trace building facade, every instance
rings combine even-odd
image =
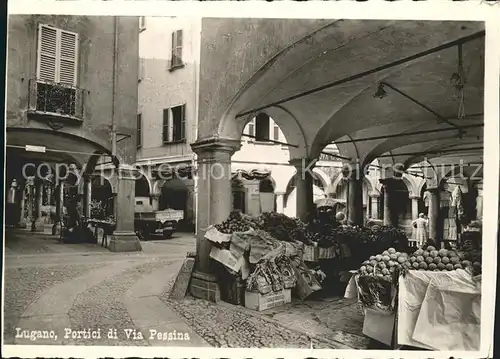
[[[143,17],[140,21],[140,63],[138,87],[139,95],[137,134],[138,141],[136,165],[140,167],[144,177],[136,185],[136,196],[150,196],[155,209],[173,208],[184,211],[184,228],[193,230],[196,216],[196,177],[193,165],[195,157],[190,145],[197,139],[198,109],[198,80],[204,66],[200,62],[201,32],[201,19]],[[264,113],[249,121],[244,129],[240,150],[233,155],[231,168],[233,185],[232,196],[233,207],[251,215],[267,211],[277,211],[292,216],[296,215],[294,182],[295,168],[290,165],[289,145],[283,133],[275,121]],[[315,199],[327,198],[332,181],[342,164],[335,156],[338,151],[334,145],[326,147],[322,158],[315,164],[314,195]],[[176,168],[187,169],[186,176],[175,176]]]
[[[8,204],[11,208],[8,224],[36,225],[49,222],[54,211],[62,212],[69,195],[83,194],[85,216],[90,217],[91,187],[99,163],[115,163],[113,168],[106,170],[120,175],[109,175],[105,182],[111,211],[117,222],[117,230],[130,236],[132,247],[137,247],[133,234],[133,215],[130,197],[134,195],[133,172],[125,171],[124,166],[135,163],[137,98],[137,78],[129,75],[138,73],[138,17],[14,15],[9,17],[8,41],[7,92],[7,189],[15,188],[16,195]],[[101,192],[98,187],[94,194]],[[119,181],[121,190],[117,190]]]
[[[217,47],[229,45],[231,38],[218,33],[216,24],[222,23],[232,31],[239,26],[230,21],[180,18],[143,18],[141,22],[140,47],[141,67],[139,83],[139,94],[138,135],[140,139],[136,161],[145,175],[136,188],[135,192],[150,195],[158,210],[169,207],[185,210],[186,226],[193,229],[196,215],[197,184],[195,163],[196,157],[191,148],[191,144],[201,137],[197,133],[209,120],[199,116],[210,116],[210,111],[200,111],[201,107],[210,109],[225,88],[219,82],[231,83],[231,79],[225,77],[217,80],[220,71],[216,73],[210,69],[224,67],[225,58],[217,58]],[[231,157],[231,208],[252,214],[268,211],[282,212],[290,216],[298,216],[295,179],[297,168],[289,163],[300,139],[296,132],[312,130],[307,128],[299,129],[289,125],[293,120],[275,109],[269,108],[255,115],[238,118],[244,125],[237,124],[242,138],[238,148]],[[409,236],[413,235],[412,221],[421,213],[428,213],[428,204],[425,200],[426,185],[425,176],[420,170],[409,171],[390,187],[393,206],[386,205],[388,195],[382,182],[384,178],[379,169],[380,162],[376,159],[371,161],[369,173],[363,176],[361,191],[362,216],[364,220],[375,219],[400,226],[405,229]],[[348,205],[349,181],[343,179],[341,171],[344,161],[336,145],[330,144],[323,148],[313,167],[313,202],[326,197],[335,198]],[[200,93],[200,77],[211,80],[219,85],[216,90],[205,89]],[[445,211],[447,200],[451,191],[445,189],[443,184],[439,207]],[[189,174],[181,180],[172,173],[174,168],[186,169]],[[284,116],[288,122],[287,137],[278,122]],[[231,67],[231,72],[234,76],[245,73],[245,69],[238,71]],[[267,38],[261,42],[271,46],[273,42]],[[311,24],[306,21],[303,25],[305,29]],[[203,52],[211,56],[200,57]],[[390,218],[393,211],[397,218]],[[238,38],[242,45],[246,40]],[[217,61],[215,65],[206,61]],[[468,191],[464,183],[464,194]],[[255,49],[253,55],[259,57]],[[347,145],[343,144],[344,152]]]

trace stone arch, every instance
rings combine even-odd
[[[286,142],[290,144],[290,158],[306,158],[308,154],[307,151],[307,145],[305,135],[303,130],[295,116],[288,110],[283,107],[277,105],[254,114],[250,114],[239,119],[233,118],[232,119],[225,117],[219,124],[218,130],[217,134],[221,137],[226,138],[240,139],[246,125],[260,113],[264,113],[270,117],[278,126],[286,139]]]
[[[259,181],[259,192],[271,193],[275,193],[276,187],[276,183],[272,177],[270,174],[269,176]],[[272,189],[271,191],[268,189]]]
[[[316,176],[322,184],[323,185],[323,189],[325,193],[326,194],[330,186],[331,182],[330,178],[328,176],[325,172],[318,168],[313,168],[313,172],[318,176]]]
[[[342,181],[343,177],[342,173],[339,173],[338,175],[333,181],[331,185],[331,193],[336,193],[338,185]]]
[[[402,180],[405,184],[408,190],[409,195],[410,197],[414,196],[418,196],[418,192],[419,193],[416,189],[417,186],[416,185],[413,179],[413,178],[405,173],[401,178]]]
[[[143,168],[139,167],[137,167],[137,170],[138,176],[137,180],[141,180],[142,179],[146,181],[149,195],[151,195],[153,194],[154,186],[150,177],[150,173],[146,172]]]
[[[149,197],[151,194],[151,189],[150,184],[148,180],[145,176],[141,175],[135,180],[135,196],[138,197]]]
[[[368,188],[368,193],[373,193],[374,191],[374,187],[371,178],[372,177],[368,175],[363,177],[363,182]]]
[[[283,166],[277,170],[273,171],[272,179],[275,185],[275,193],[285,193],[290,182],[294,178],[296,170],[290,165],[288,166]]]

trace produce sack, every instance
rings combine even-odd
[[[405,277],[400,277],[399,288],[398,323],[398,344],[414,346],[434,350],[457,350],[468,351],[479,350],[480,342],[480,315],[481,293],[480,286],[466,270],[458,269],[453,271],[445,272],[409,271]]]
[[[281,254],[285,251],[285,247],[276,239],[266,232],[261,230],[258,230],[247,236],[250,242],[250,248],[249,259],[250,263],[254,264],[264,260],[270,259],[275,257]]]
[[[232,254],[237,257],[239,257],[243,255],[250,247],[250,243],[245,233],[233,233],[231,236],[231,241],[229,249]]]
[[[278,267],[282,277],[284,289],[289,289],[295,287],[296,281],[295,273],[290,260],[286,255],[281,255],[275,259],[275,262]]]
[[[271,284],[273,292],[278,292],[284,289],[283,277],[278,267],[274,261],[266,261],[265,265],[269,274],[271,278]]]
[[[264,295],[272,291],[272,279],[266,267],[265,262],[260,262],[262,263],[258,263],[253,273],[248,277],[247,284],[247,291],[252,292],[258,292]]]
[[[242,279],[246,279],[249,274],[249,266],[247,261],[244,256],[239,257],[235,257],[229,250],[223,249],[213,246],[210,253],[209,257],[224,265],[228,269],[236,274],[241,271],[242,275]]]
[[[297,282],[295,289],[297,296],[302,300],[306,299],[308,296],[322,288],[315,277],[303,262],[297,267],[293,262],[292,264]]]
[[[358,299],[361,304],[365,307],[377,309],[389,313],[394,312],[394,297],[396,293],[393,289],[392,282],[385,280],[384,278],[371,276],[362,275],[357,278]]]

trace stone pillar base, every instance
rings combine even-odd
[[[115,231],[110,237],[108,248],[111,252],[123,252],[142,251],[142,247],[139,239],[134,232],[119,232]]]
[[[59,222],[57,222],[52,225],[52,235],[57,235],[58,237],[61,233],[61,223]]]
[[[217,302],[220,301],[220,290],[217,281],[216,277],[212,275],[194,271],[191,278],[190,287],[190,292],[193,297],[206,300],[213,302]]]
[[[24,220],[23,220],[18,223],[18,227],[22,229],[26,229],[27,227],[27,222]]]

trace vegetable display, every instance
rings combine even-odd
[[[248,223],[248,222],[244,220],[240,212],[236,211],[232,211],[229,215],[227,219],[221,223],[214,226],[219,232],[226,234],[231,234],[237,232],[245,232],[250,230],[251,228]]]
[[[393,276],[391,275],[396,271],[405,268],[409,268],[409,255],[403,252],[399,252],[394,248],[390,248],[379,254],[370,256],[369,260],[364,261],[358,271],[361,276],[366,276],[379,277],[387,281],[392,281]]]
[[[451,271],[459,269],[465,269],[469,268],[474,272],[480,272],[481,265],[479,261],[472,262],[468,258],[467,254],[456,251],[444,249],[437,250],[434,246],[429,246],[424,249],[418,249],[410,256],[409,261],[411,266],[409,270],[432,271]]]

